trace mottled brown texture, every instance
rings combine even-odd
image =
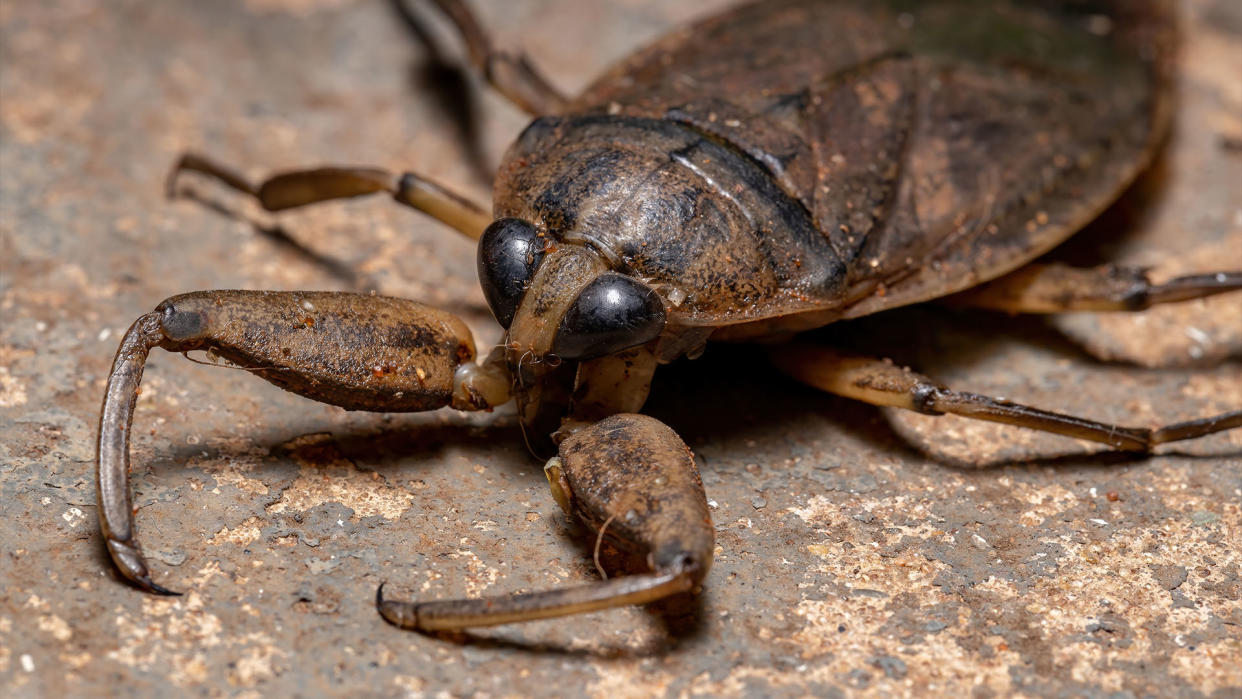
[[[650,603],[697,587],[710,569],[715,537],[703,487],[692,453],[676,433],[656,419],[638,414],[616,414],[582,427],[562,441],[559,456],[549,461],[544,469],[555,498],[565,511],[587,525],[596,539],[596,561],[599,565],[599,547],[604,538],[644,560],[647,572],[567,588],[484,597],[410,603],[383,597],[383,585],[376,591],[376,607],[382,617],[399,628],[422,631],[457,630],[564,616],[626,605]]]
[[[767,171],[730,147],[671,120],[608,114],[543,118],[533,123],[516,141],[497,174],[496,214],[525,218],[556,239],[586,244],[617,268],[655,287],[665,300],[671,325],[727,325],[779,312],[796,285],[802,294],[840,291],[843,271],[827,241],[797,202],[781,191]]]
[[[317,401],[353,410],[404,412],[431,410],[449,404],[457,367],[474,359],[474,341],[465,323],[452,314],[411,301],[390,297],[326,292],[205,291],[186,294],[168,299],[157,308],[165,338],[159,346],[171,351],[205,350],[282,388]]]
[[[1173,29],[1167,4],[1159,0],[1111,5],[922,3],[918,7],[783,0],[742,5],[641,50],[563,109],[564,115],[538,117],[509,150],[495,184],[494,214],[543,248],[502,281],[483,274],[490,304],[507,331],[508,365],[525,428],[541,442],[551,415],[563,409],[570,367],[551,372],[562,359],[579,360],[651,343],[663,361],[677,358],[661,335],[680,336],[689,325],[718,329],[720,339],[767,339],[959,291],[1019,267],[1070,235],[1106,206],[1148,161],[1167,124]],[[327,167],[276,175],[254,188],[240,174],[189,154],[176,167],[209,174],[274,210],[396,188],[383,168]],[[521,76],[491,72],[494,47],[464,3],[446,0],[438,4],[462,33],[473,61],[504,95],[525,94]],[[1120,440],[1109,440],[1105,423],[1070,432],[1133,448],[1208,433],[1210,425],[1234,426],[1230,415]],[[1179,278],[1142,296],[1151,303],[1191,299],[1238,288],[1242,273],[1222,273],[1210,283]],[[958,404],[957,412],[1046,430],[1058,424],[1047,412],[1009,409],[988,398],[986,411]],[[1082,297],[1078,276],[1044,274],[1030,297]],[[524,290],[497,308],[496,284]],[[642,386],[622,394],[645,395],[648,376],[634,376]],[[487,237],[479,259],[511,252],[490,250]],[[478,226],[437,216],[469,233]],[[440,197],[452,209],[461,209],[459,197]],[[641,407],[617,400],[618,413]],[[580,374],[576,393],[590,390]],[[596,313],[607,304],[625,312]]]
[[[628,131],[657,132],[646,120],[695,126],[683,132],[692,149],[699,128],[753,159],[798,205],[756,186],[746,164],[705,152],[679,169],[677,146],[653,140],[643,159],[584,153],[572,124],[526,132],[503,167],[497,206],[511,207],[504,179],[520,172],[527,202],[554,201],[556,207],[522,212],[554,230],[566,226],[608,241],[637,275],[682,291],[688,297],[680,322],[733,327],[720,334],[734,339],[812,327],[843,317],[856,317],[968,288],[1025,264],[1068,237],[1106,207],[1147,163],[1167,124],[1169,55],[1173,25],[1164,2],[1120,3],[1087,9],[1070,3],[893,3],[784,1],[752,3],[672,34],[620,63],[565,109],[611,115],[595,138],[633,148]],[[550,145],[575,150],[572,185],[556,177],[566,155]],[[1091,32],[1090,13],[1112,9],[1111,32]],[[610,188],[604,173],[627,172]],[[660,194],[640,193],[650,178]]]
[[[181,599],[152,598],[117,582],[92,522],[91,441],[112,353],[127,324],[161,299],[193,288],[368,289],[454,308],[488,345],[497,332],[476,285],[472,247],[451,230],[381,199],[325,205],[279,217],[288,238],[270,237],[192,203],[163,201],[161,179],[185,147],[214,152],[253,176],[314,163],[369,163],[419,171],[486,200],[487,182],[475,181],[469,144],[427,91],[422,72],[430,52],[412,43],[382,3],[329,0],[74,2],[0,6],[0,535],[7,548],[0,578],[0,694],[78,696],[115,686],[134,696],[360,693],[382,696],[571,693],[593,696],[793,696],[850,694],[1230,696],[1242,682],[1238,636],[1241,433],[1226,434],[1135,460],[1089,455],[1090,445],[986,423],[873,409],[786,382],[747,348],[712,347],[702,359],[659,371],[648,410],[678,431],[698,455],[720,546],[692,618],[631,608],[496,630],[450,643],[392,629],[374,616],[371,600],[378,582],[428,598],[574,585],[598,579],[587,544],[563,534],[564,522],[510,412],[388,415],[348,412],[300,399],[243,373],[153,354],[137,410],[135,500],[147,532],[158,536],[157,579],[187,592]],[[1241,405],[1239,294],[1134,313],[1035,318],[919,307],[840,326],[832,330],[959,387],[1118,422],[1192,418]],[[1069,262],[1150,267],[1156,281],[1201,270],[1242,268],[1237,192],[1242,160],[1227,144],[1242,138],[1242,18],[1234,1],[1188,0],[1180,4],[1187,28],[1175,138],[1158,167],[1095,229],[1070,241]],[[587,2],[476,2],[499,46],[524,47],[557,84],[572,91],[627,52],[673,27],[724,8],[728,0]],[[481,115],[478,149],[493,163],[529,119],[480,86],[466,90]],[[1083,339],[1116,360],[1101,364],[1077,347]],[[433,25],[433,35],[455,60],[453,34]],[[1184,568],[1187,580],[1170,591],[1167,568]]]
[[[560,445],[561,468],[568,490],[569,510],[596,532],[601,532],[624,549],[642,556],[654,572],[673,572],[684,568],[693,570],[697,581],[710,569],[714,535],[703,486],[691,452],[673,430],[654,418],[635,414],[617,414],[600,421],[569,436]]]

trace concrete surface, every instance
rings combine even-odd
[[[227,217],[198,201],[164,201],[161,178],[181,149],[204,149],[257,175],[275,168],[336,161],[416,169],[482,197],[487,187],[479,172],[523,125],[524,117],[476,84],[465,89],[480,117],[475,148],[427,90],[426,51],[380,2],[359,0],[113,1],[6,2],[0,2],[0,645],[2,696],[126,695],[568,695],[1039,694],[1077,696],[1239,696],[1242,681],[1242,431],[1167,449],[1148,459],[1117,459],[1078,442],[950,419],[897,415],[816,394],[782,379],[747,348],[724,348],[662,372],[649,410],[679,429],[701,459],[720,549],[703,595],[690,604],[617,611],[441,638],[401,632],[383,623],[371,607],[376,583],[421,599],[549,587],[595,578],[589,554],[548,495],[539,464],[526,455],[511,414],[354,415],[299,399],[240,372],[153,354],[134,425],[137,522],[160,583],[188,593],[182,598],[153,598],[117,581],[95,527],[92,444],[103,385],[120,333],[167,295],[198,288],[372,288],[453,308],[470,320],[483,345],[496,337],[475,281],[472,246],[434,223],[380,200],[327,205],[279,217],[287,238],[260,232],[272,221],[227,192],[204,185],[199,193],[234,213]],[[831,329],[825,336],[859,343],[969,389],[1138,425],[1205,415],[1242,406],[1242,301],[1236,295],[1123,317],[1021,318],[924,308]],[[1178,134],[1159,168],[1104,222],[1061,253],[1079,261],[1116,260],[1154,266],[1157,276],[1242,265],[1242,7],[1230,0],[1187,1],[1188,30]],[[556,82],[571,90],[643,40],[727,1],[521,2],[475,3],[506,44],[523,44]],[[457,54],[441,20],[419,7],[444,52]]]

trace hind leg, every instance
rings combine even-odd
[[[511,54],[496,49],[489,34],[484,30],[474,14],[462,0],[433,0],[442,12],[449,17],[461,34],[471,61],[475,68],[499,93],[532,116],[552,115],[562,111],[568,100],[540,74],[522,53]]]
[[[795,379],[824,391],[876,405],[896,407],[930,415],[952,414],[975,419],[1003,423],[1106,444],[1117,450],[1147,452],[1159,444],[1196,438],[1242,426],[1242,409],[1206,418],[1171,424],[1156,428],[1119,426],[1076,416],[1052,412],[1009,401],[976,394],[955,391],[915,372],[875,358],[846,354],[824,347],[796,342],[771,349],[770,355],[778,368]]]
[[[1170,368],[1196,363],[1221,361],[1242,351],[1242,294],[1228,292],[1242,288],[1242,271],[1226,271],[1177,277],[1154,284],[1142,268],[1107,265],[1091,268],[1076,268],[1060,265],[1033,265],[946,300],[951,304],[980,307],[1016,314],[1027,313],[1052,314],[1042,322],[1055,328],[1094,358],[1109,362],[1121,362],[1152,368]],[[1236,255],[1226,254],[1221,259],[1237,270]]]
[[[975,307],[1018,313],[1057,313],[1073,311],[1140,311],[1161,304],[1193,300],[1242,289],[1242,271],[1208,273],[1181,277],[1159,284],[1152,283],[1143,269],[1110,265],[1092,268],[1077,268],[1059,264],[1032,264],[1001,278],[951,297],[950,302]]]

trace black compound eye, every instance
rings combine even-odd
[[[662,302],[655,292],[638,280],[613,272],[608,272],[599,276],[583,289],[560,322],[552,350],[554,354],[567,359],[587,359],[606,355],[647,343],[658,336],[664,327],[666,316]]]
[[[501,218],[489,225],[480,240],[477,263],[481,285],[487,301],[498,322],[507,329],[511,323],[531,278],[544,256],[544,242],[530,222],[514,218]]]

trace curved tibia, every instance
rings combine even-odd
[[[122,340],[109,377],[100,422],[96,479],[97,504],[100,526],[112,559],[123,576],[142,589],[159,594],[177,594],[151,581],[147,566],[136,541],[132,505],[128,484],[129,462],[129,434],[139,386],[149,351],[165,338],[160,331],[160,315],[153,313],[140,317],[129,329]]]
[[[572,615],[615,607],[648,603],[674,594],[691,590],[695,586],[696,571],[659,574],[653,573],[623,577],[570,588],[472,599],[444,600],[420,603],[383,599],[383,584],[377,589],[376,606],[381,616],[388,622],[405,629],[424,631],[456,630]]]

